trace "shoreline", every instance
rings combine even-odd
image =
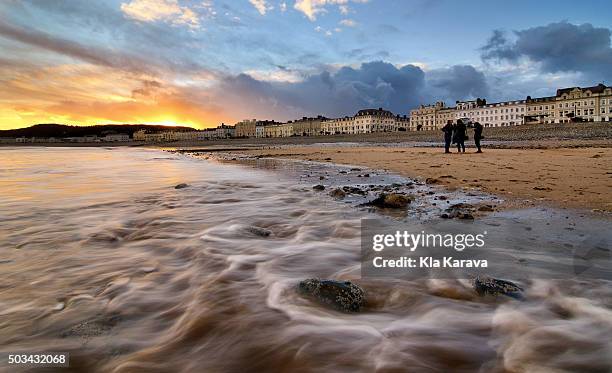
[[[544,206],[580,210],[598,215],[610,216],[612,212],[612,202],[608,197],[612,192],[612,173],[607,166],[612,160],[612,149],[605,147],[571,148],[530,148],[496,149],[484,148],[484,154],[475,154],[472,148],[464,154],[444,154],[441,148],[408,147],[399,145],[394,147],[378,146],[356,146],[317,145],[311,146],[286,146],[263,149],[248,149],[215,152],[210,149],[182,149],[176,151],[214,155],[227,162],[243,162],[249,159],[285,159],[365,167],[410,178],[434,186],[440,187],[449,192],[458,190],[482,192],[499,197],[505,201],[500,208],[526,208]]]

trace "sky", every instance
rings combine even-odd
[[[369,107],[383,107],[397,114],[407,114],[416,106],[441,100],[452,106],[455,101],[483,97],[490,102],[553,95],[558,87],[612,84],[612,4],[608,1],[554,1],[354,0],[95,0],[0,0],[0,129],[22,128],[37,123],[59,123],[85,125],[119,123],[177,124],[203,128],[255,118],[283,121],[309,116],[341,117]]]

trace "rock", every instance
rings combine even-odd
[[[148,267],[143,267],[139,269],[144,273],[151,273],[156,271],[157,269],[156,267],[152,266]]]
[[[346,195],[346,194],[342,189],[338,188],[336,188],[330,192],[330,196],[334,198],[341,199],[345,197]]]
[[[333,158],[328,158],[330,157],[323,159],[326,161],[331,161],[332,159]]]
[[[446,213],[441,215],[442,218],[453,218],[469,220],[473,220],[474,218],[473,213],[475,209],[474,206],[466,203],[459,203],[449,206],[445,211]]]
[[[393,193],[385,194],[387,193],[381,193],[377,198],[371,201],[363,204],[369,206],[373,206],[381,208],[404,208],[411,202],[410,198],[404,195]]]
[[[351,168],[350,171],[361,171],[361,169],[359,168]]]
[[[368,178],[371,176],[369,175],[371,174],[367,173],[362,176]]]
[[[341,170],[343,171],[339,171],[340,174],[347,174],[347,171]]]
[[[476,210],[483,212],[490,212],[494,211],[493,207],[490,205],[483,205],[477,208],[479,209]]]
[[[324,280],[316,279],[307,279],[302,281],[298,285],[298,292],[306,296],[313,298],[322,303],[333,307],[341,311],[348,312],[358,312],[365,303],[364,297],[365,293],[363,289],[349,281]]]
[[[440,200],[447,200],[447,197],[443,195],[442,195],[437,198]]]
[[[548,187],[541,187],[535,186],[537,187],[533,187],[533,190],[542,191],[552,191],[552,189]]]
[[[497,279],[485,276],[479,276],[474,279],[473,285],[475,290],[479,295],[483,296],[488,294],[491,295],[505,295],[517,299],[522,299],[523,297],[522,293],[523,289],[519,286],[509,281]]]
[[[320,191],[321,191],[325,190],[325,186],[318,184],[320,185],[317,185],[313,186],[313,190]]]
[[[254,235],[261,237],[266,237],[270,236],[272,232],[269,230],[261,227],[253,226],[249,226],[245,228],[246,231]]]
[[[189,187],[190,185],[185,183],[181,183],[177,185],[173,188],[178,189],[183,189]]]
[[[357,187],[349,186],[345,186],[341,189],[346,193],[352,194],[365,195],[366,193],[367,192]]]
[[[320,176],[319,178],[320,180],[324,180],[326,178],[324,176]]]
[[[428,178],[425,180],[425,184],[436,184],[440,183],[440,180],[439,180],[435,178]]]

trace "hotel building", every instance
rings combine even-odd
[[[406,116],[395,115],[389,111],[380,108],[376,109],[368,109],[360,110],[355,116],[351,117],[336,118],[322,121],[321,126],[321,133],[326,135],[333,134],[359,134],[377,132],[392,132],[397,131],[401,128],[407,131],[410,126],[410,119]]]
[[[316,136],[321,134],[322,130],[322,122],[329,119],[322,116],[318,116],[313,118],[308,117],[304,117],[301,119],[287,122],[292,126],[292,134],[295,136]]]
[[[437,120],[438,112],[444,109],[448,109],[443,101],[439,101],[432,105],[421,105],[416,109],[410,110],[410,129],[418,131],[423,130],[432,130],[440,128],[445,124],[440,125],[441,120]],[[447,111],[444,112],[445,116],[448,115]],[[453,117],[448,119],[454,120],[454,115]]]
[[[555,102],[550,112],[550,119],[555,123],[564,123],[569,122],[574,118],[580,121],[612,121],[612,87],[605,86],[603,83],[596,86],[583,88],[577,87],[558,89],[554,98]]]
[[[478,98],[479,99],[468,101],[458,101],[455,114],[455,119],[461,119],[468,122],[478,122],[487,127],[502,127],[520,125],[525,123],[524,120],[527,110],[526,100],[510,101],[486,104],[486,100]]]

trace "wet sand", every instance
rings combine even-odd
[[[474,149],[468,149],[466,154],[444,154],[441,148],[418,148],[407,146],[352,146],[325,145],[321,146],[289,146],[257,150],[247,149],[239,152],[248,156],[298,159],[364,166],[374,169],[386,170],[400,175],[423,180],[453,189],[460,188],[475,189],[498,195],[507,200],[507,206],[533,206],[541,204],[549,204],[560,207],[586,209],[607,212],[612,211],[612,149],[603,147],[547,149],[485,149],[483,154],[474,154]]]

